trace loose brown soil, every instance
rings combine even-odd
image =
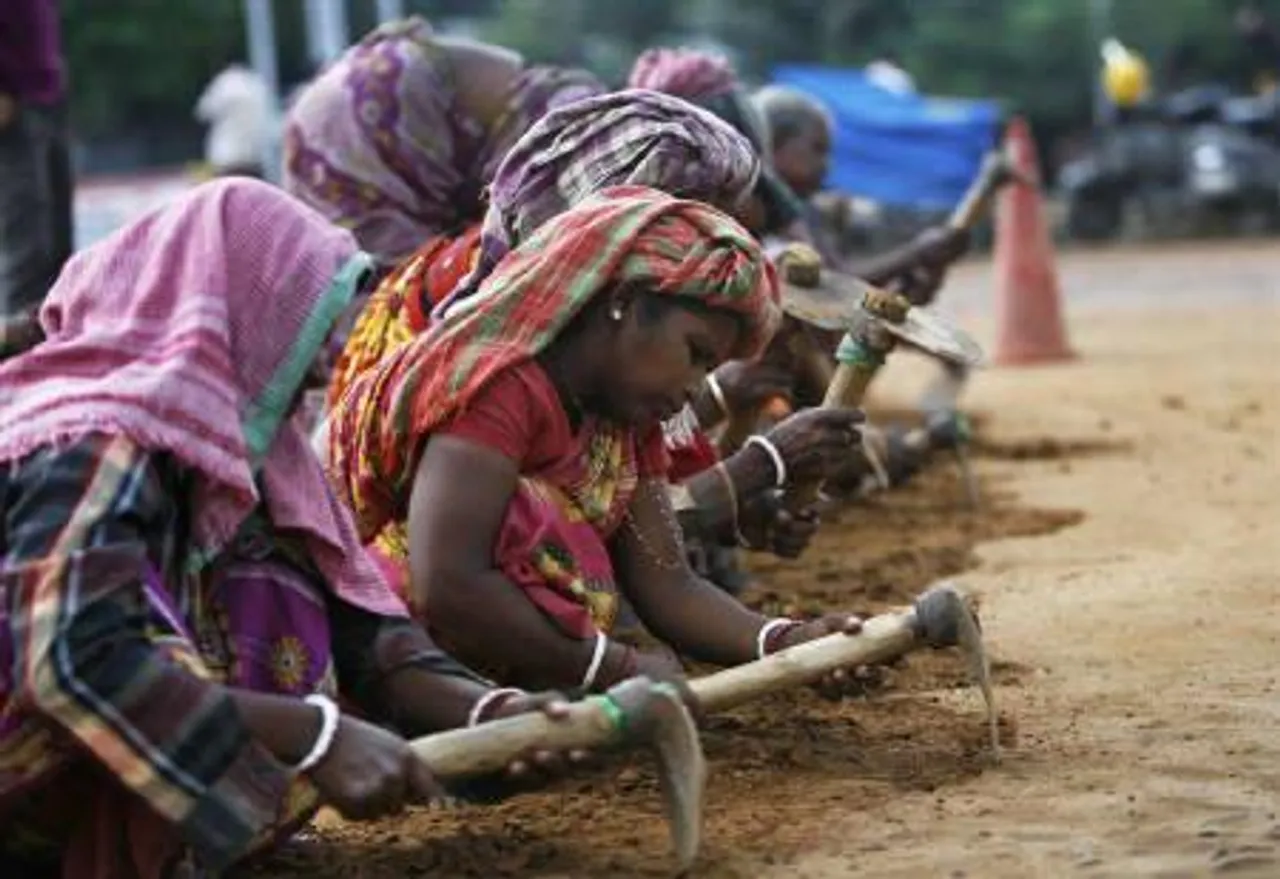
[[[754,861],[783,862],[814,846],[831,812],[852,812],[885,802],[904,790],[931,791],[986,770],[991,764],[977,691],[969,691],[960,657],[948,651],[914,656],[884,671],[861,699],[835,704],[806,691],[769,698],[707,722],[703,737],[711,771],[704,850],[697,876],[749,876]],[[553,791],[519,797],[496,807],[465,807],[445,815],[421,810],[403,819],[364,826],[323,818],[313,838],[292,846],[253,871],[277,877],[526,876],[662,876],[670,873],[661,805],[653,773],[642,757],[632,756],[559,784]],[[1000,478],[984,478],[982,508],[968,511],[955,465],[944,458],[904,489],[874,497],[842,511],[799,563],[759,557],[749,560],[762,588],[746,596],[749,603],[773,613],[810,614],[837,609],[873,613],[908,602],[930,583],[975,566],[974,545],[993,538],[1047,534],[1079,521],[1078,512],[1022,507]],[[1002,686],[1017,686],[1024,669],[995,655],[995,679]],[[1017,745],[1012,721],[1001,718],[1008,745]],[[1072,452],[1047,443],[1036,453],[1069,456]]]
[[[1064,294],[1076,306],[1068,322],[1079,360],[1057,367],[980,371],[964,402],[981,416],[975,458],[986,502],[977,514],[966,512],[953,464],[943,460],[916,485],[846,513],[800,565],[758,564],[763,602],[779,608],[873,610],[908,599],[935,578],[956,575],[980,593],[1008,746],[999,768],[986,761],[981,707],[951,654],[915,654],[865,700],[831,706],[806,693],[774,699],[712,721],[705,737],[712,773],[704,854],[693,874],[702,877],[833,879],[840,877],[1179,877],[1280,875],[1280,751],[1277,658],[1280,641],[1280,382],[1275,367],[1280,334],[1280,285],[1274,241],[1244,245],[1155,247],[1065,256],[1060,265]],[[667,844],[651,777],[642,760],[631,758],[541,794],[443,817],[422,814],[368,828],[325,822],[311,848],[277,858],[263,873],[280,876],[413,876],[643,877],[668,875]],[[991,267],[977,263],[958,272],[943,302],[990,339]],[[884,403],[911,404],[894,380],[874,389]]]

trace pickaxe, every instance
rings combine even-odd
[[[810,286],[788,283],[785,294],[785,306],[789,312],[805,322],[826,329],[847,331],[835,354],[837,366],[823,401],[823,406],[855,408],[861,405],[867,388],[889,353],[900,340],[943,360],[968,365],[975,365],[983,360],[981,350],[968,336],[935,316],[911,306],[902,296],[877,289],[846,275],[835,284],[820,283]],[[804,509],[817,498],[820,484],[797,485],[787,494],[790,509]]]
[[[675,687],[667,684],[655,684],[647,678],[632,678],[611,688],[607,693],[572,704],[567,717],[553,720],[536,712],[420,738],[410,744],[415,753],[442,779],[460,779],[499,771],[520,756],[535,750],[596,749],[614,744],[649,743],[658,758],[660,783],[678,867],[685,871],[692,863],[700,846],[706,767],[696,726]]]
[[[661,784],[679,869],[690,867],[700,844],[706,768],[694,722],[675,688],[637,677],[571,706],[568,718],[555,720],[533,713],[421,738],[412,743],[413,750],[441,779],[464,778],[494,772],[531,750],[585,749],[636,741],[651,741],[659,758]],[[995,718],[989,683],[989,673],[977,619],[967,600],[953,587],[944,583],[923,593],[910,608],[866,619],[859,635],[835,634],[779,651],[762,659],[689,681],[689,689],[703,711],[719,712],[771,693],[812,683],[833,671],[892,660],[916,649],[961,646],[966,652],[971,671],[987,697],[989,720],[994,737]]]
[[[690,687],[702,710],[710,713],[724,710],[773,692],[810,684],[835,671],[889,661],[921,647],[939,648],[958,646],[964,650],[971,674],[982,689],[988,708],[988,721],[998,757],[994,705],[989,679],[989,669],[977,617],[965,597],[953,585],[941,583],[922,594],[909,609],[877,615],[865,621],[858,635],[835,634],[782,650],[761,659],[690,681]]]

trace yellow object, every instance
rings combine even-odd
[[[1138,103],[1148,94],[1150,87],[1150,76],[1147,64],[1141,57],[1115,40],[1107,40],[1102,47],[1103,65],[1102,83],[1107,96],[1117,107],[1130,107]]]

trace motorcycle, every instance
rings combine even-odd
[[[1092,150],[1059,169],[1058,187],[1065,204],[1067,236],[1075,240],[1096,241],[1118,238],[1131,214],[1136,214],[1147,232],[1159,235],[1201,234],[1214,225],[1224,225],[1241,232],[1280,228],[1280,116],[1273,101],[1237,98],[1224,88],[1210,85],[1189,89],[1135,109],[1100,133]]]

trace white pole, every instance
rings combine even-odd
[[[309,56],[315,67],[322,68],[342,54],[348,44],[348,27],[345,0],[307,0],[305,8]]]
[[[376,4],[377,10],[377,18],[380,24],[401,19],[405,17],[403,0],[377,0]]]
[[[1103,41],[1112,35],[1112,0],[1090,0],[1090,27],[1091,35],[1090,58],[1095,72],[1092,78],[1094,89],[1093,113],[1095,126],[1102,126],[1108,123],[1113,115],[1109,100],[1103,87],[1099,53]]]
[[[273,15],[270,0],[242,0],[246,25],[249,60],[256,73],[265,81],[273,95],[278,95],[279,88],[276,44]]]
[[[273,107],[279,107],[279,81],[276,43],[273,14],[270,0],[243,0],[243,8],[246,25],[249,61],[251,66],[264,82],[268,90]],[[279,141],[269,137],[262,156],[264,174],[268,180],[277,181],[280,164],[279,155]]]

